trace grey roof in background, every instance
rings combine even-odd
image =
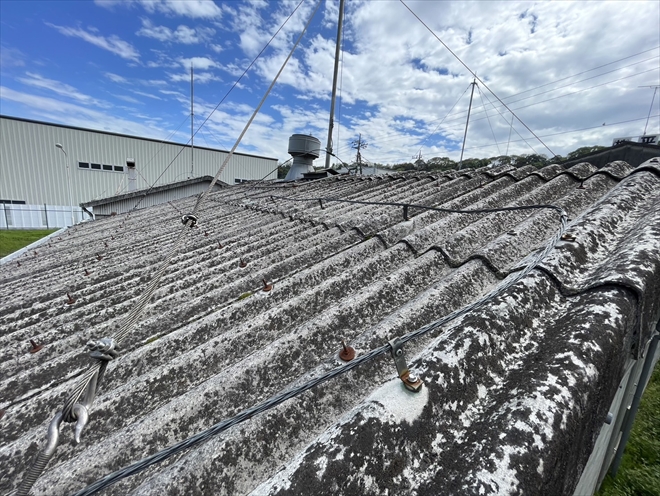
[[[583,162],[570,168],[500,168],[442,174],[408,173],[373,177],[337,176],[317,181],[265,186],[238,185],[213,193],[200,213],[199,227],[191,230],[142,319],[109,366],[80,445],[73,445],[70,424],[63,425],[60,447],[33,494],[69,494],[103,476],[196,433],[293,385],[341,365],[336,353],[343,338],[361,354],[462,307],[494,289],[506,275],[520,268],[559,228],[557,213],[549,210],[470,215],[411,209],[405,222],[401,207],[289,201],[267,199],[268,194],[412,203],[463,209],[553,203],[569,212],[571,241],[561,241],[540,267],[487,304],[439,330],[406,345],[407,358],[425,382],[421,394],[403,390],[391,357],[381,357],[283,404],[183,454],[114,485],[103,494],[468,494],[568,494],[576,485],[622,377],[625,361],[641,353],[660,315],[660,162],[651,160],[637,169],[618,161],[599,169]],[[2,267],[0,298],[0,407],[7,410],[0,422],[0,492],[17,486],[45,437],[46,427],[89,362],[83,351],[86,340],[114,333],[180,230],[180,216],[167,204],[129,214],[77,226],[50,243]],[[28,354],[30,338],[46,345],[39,353]],[[173,202],[181,212],[193,207],[194,198]],[[262,279],[275,283],[272,292],[261,292]],[[78,300],[68,306],[67,292]]]
[[[88,207],[93,207],[119,201],[148,195],[179,188],[190,185],[207,182],[210,184],[214,178],[210,176],[202,176],[166,184],[129,192],[100,199],[82,203],[81,206]],[[216,181],[216,188],[227,186],[227,184],[221,181]]]

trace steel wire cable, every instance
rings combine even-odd
[[[144,308],[155,291],[161,279],[177,252],[180,244],[187,230],[195,224],[195,215],[198,211],[215,185],[220,175],[232,157],[234,152],[265,101],[307,30],[322,1],[318,0],[305,26],[278,72],[220,168],[217,172],[208,189],[198,197],[194,207],[192,213],[182,219],[183,224],[165,259],[160,266],[142,294],[121,325],[120,330],[113,335],[115,345],[119,345],[128,334],[139,318]],[[95,377],[100,378],[105,367],[105,362],[100,360],[94,360],[94,362],[82,376],[65,402],[62,412],[65,421],[75,421],[76,418],[73,413],[73,406],[80,401],[81,396],[88,388]],[[27,495],[45,467],[48,461],[47,459],[44,464],[38,463],[30,466],[17,491],[17,495]],[[42,451],[37,458],[42,458]]]
[[[279,393],[259,404],[249,408],[230,418],[226,419],[199,433],[124,468],[112,473],[77,492],[72,496],[90,496],[115,483],[120,480],[135,474],[172,456],[208,440],[257,415],[273,408],[313,388],[348,372],[389,352],[392,348],[389,343],[371,350],[367,353],[304,383]],[[512,273],[499,284],[494,290],[468,305],[456,310],[437,320],[399,337],[397,341],[402,345],[434,330],[482,306],[487,302],[501,294],[534,270],[556,245],[566,230],[568,215],[562,208],[555,205],[536,205],[469,210],[451,209],[414,205],[416,207],[444,212],[470,214],[480,214],[515,210],[550,209],[557,211],[560,217],[560,228],[543,249],[531,258],[527,266],[520,271]],[[400,206],[406,204],[394,203],[366,202],[360,201],[326,198],[321,200],[376,205],[391,205]],[[270,197],[294,201],[318,201],[319,198],[303,199],[270,195]],[[450,334],[451,329],[447,329],[435,339],[444,339]]]

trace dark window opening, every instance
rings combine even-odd
[[[89,163],[83,162],[79,162],[79,168],[87,168],[88,170],[89,166],[90,168]]]
[[[111,171],[113,170],[113,166],[111,165],[103,164],[103,170],[107,171]]]
[[[26,201],[20,200],[6,200],[0,199],[0,204],[26,204]]]
[[[91,169],[97,170],[101,170],[101,164],[96,163],[92,163],[91,165]]]
[[[122,166],[114,166],[114,171],[118,172],[122,172],[124,171],[124,167]]]

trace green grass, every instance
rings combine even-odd
[[[604,480],[600,490],[595,495],[600,496],[660,496],[660,366],[656,366],[648,385],[641,400],[640,407],[636,416],[630,438],[627,444],[617,476],[613,479],[609,474]]]
[[[10,254],[56,231],[56,229],[46,229],[42,230],[0,230],[0,258]]]

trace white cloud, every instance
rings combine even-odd
[[[139,53],[131,44],[114,35],[106,37],[88,32],[81,28],[76,28],[60,26],[50,23],[45,23],[49,26],[54,28],[64,35],[67,36],[80,38],[96,46],[109,51],[125,59],[135,61],[139,61]]]
[[[195,44],[205,42],[211,39],[215,33],[214,29],[206,27],[191,28],[187,26],[183,25],[178,26],[175,31],[165,26],[156,26],[148,19],[142,18],[142,28],[136,32],[137,35],[152,38],[164,42],[171,42],[185,44]]]
[[[207,57],[194,57],[190,58],[182,58],[178,59],[178,60],[182,67],[189,70],[192,65],[194,69],[207,70],[213,68],[219,67],[219,64],[213,60]]]
[[[21,67],[25,65],[24,58],[25,60],[25,55],[19,50],[2,45],[0,48],[0,68]]]
[[[113,9],[116,7],[131,7],[140,6],[150,13],[154,13],[159,12],[168,15],[176,15],[194,18],[217,19],[222,18],[222,10],[211,0],[95,0],[96,4],[104,8]]]
[[[34,87],[48,90],[65,97],[78,101],[87,105],[92,105],[106,108],[111,106],[108,103],[84,94],[74,87],[65,83],[45,78],[37,74],[26,72],[27,77],[20,77],[16,79],[24,84]]]
[[[207,83],[213,81],[222,81],[222,79],[209,72],[194,72],[194,82],[202,84]],[[190,82],[190,73],[184,73],[180,74],[169,74],[169,77],[172,82]]]
[[[65,123],[68,125],[91,129],[98,129],[138,136],[162,139],[168,132],[163,126],[151,127],[115,116],[110,113],[95,110],[83,105],[79,105],[63,102],[58,99],[54,99],[32,95],[16,91],[0,85],[0,100],[11,101],[24,105],[29,109],[26,114],[35,119],[44,121]]]
[[[113,82],[117,83],[121,83],[123,84],[128,83],[128,80],[122,76],[113,73],[107,72],[106,71],[105,76]]]

